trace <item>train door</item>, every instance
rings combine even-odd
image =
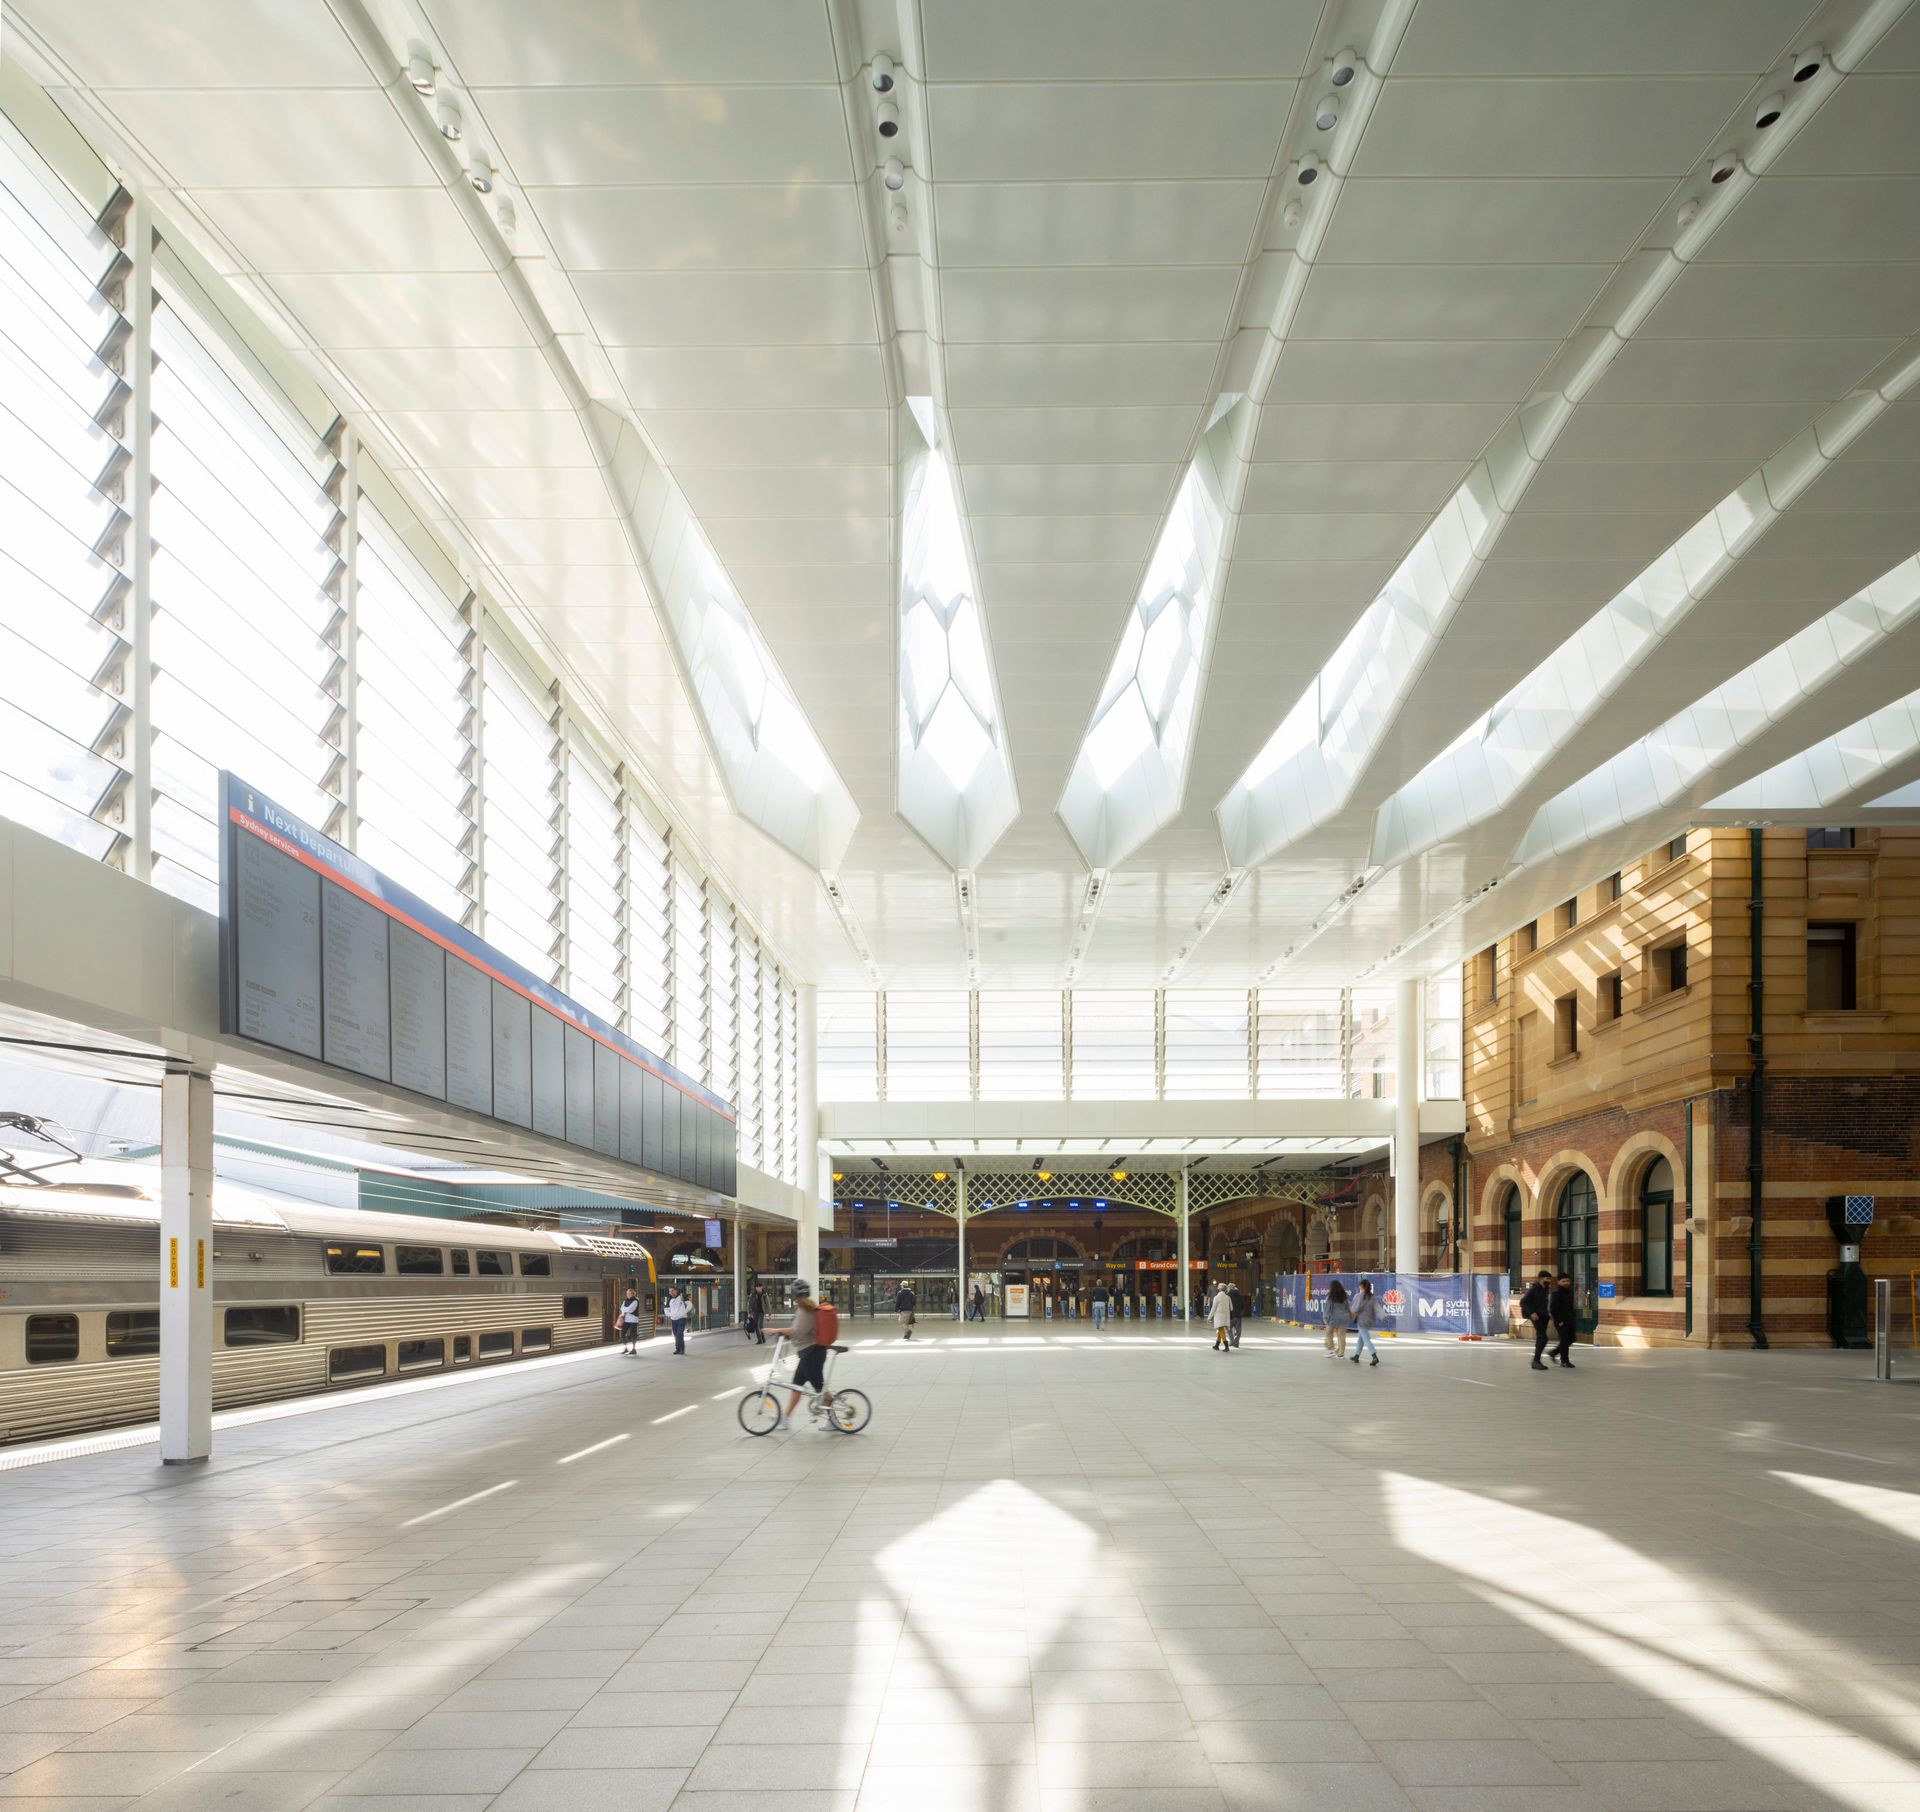
[[[602,1280],[602,1298],[601,1311],[603,1344],[611,1342],[616,1337],[618,1306],[623,1294],[623,1285],[619,1279],[605,1276]]]

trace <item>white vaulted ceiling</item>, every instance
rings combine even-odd
[[[1621,838],[1667,836],[1720,799],[1812,800],[1831,738],[1877,740],[1889,794],[1916,771],[1883,713],[1920,686],[1905,615],[1886,614],[1883,658],[1784,656],[1790,676],[1748,672],[1920,549],[1920,8],[1899,0],[557,0],[7,0],[32,72],[315,366],[505,607],[598,699],[737,894],[806,977],[892,986],[1310,982],[1433,968],[1617,865]],[[783,675],[850,802],[779,842],[742,818],[697,703],[633,498],[672,488]],[[1197,725],[1168,795],[1058,811],[1202,436],[1225,510],[1215,593],[1181,644],[1199,665]],[[942,811],[937,777],[901,786],[901,519],[927,429],[951,475],[992,671],[970,694],[994,756],[977,807]],[[1727,499],[1770,496],[1772,513],[1624,668],[1571,640]],[[1285,722],[1308,725],[1325,798],[1295,780],[1224,830],[1216,812]],[[461,109],[460,156],[484,155],[513,230],[477,213],[418,129],[443,102]],[[1296,709],[1350,635],[1349,718]],[[873,58],[892,59],[900,133],[881,138]],[[397,79],[414,45],[439,68],[433,100]],[[1453,522],[1469,539],[1425,580],[1409,574]],[[1086,850],[1113,850],[1088,934]],[[1482,744],[1525,774],[1462,782]],[[1646,777],[1684,744],[1686,781]]]

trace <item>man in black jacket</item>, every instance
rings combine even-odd
[[[1564,1369],[1574,1369],[1569,1355],[1576,1336],[1576,1317],[1575,1294],[1570,1276],[1563,1271],[1556,1280],[1549,1299],[1549,1315],[1557,1336],[1557,1345],[1552,1356]]]
[[[904,1339],[912,1340],[915,1321],[916,1299],[912,1287],[904,1282],[897,1294],[894,1307],[902,1329]]]
[[[1547,1369],[1542,1357],[1549,1337],[1550,1273],[1542,1269],[1523,1294],[1519,1305],[1521,1316],[1533,1324],[1535,1332],[1535,1348],[1531,1369]]]

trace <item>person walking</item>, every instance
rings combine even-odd
[[[911,1341],[915,1323],[916,1297],[910,1285],[904,1282],[896,1295],[894,1308],[905,1339]]]
[[[683,1289],[675,1285],[670,1291],[665,1311],[670,1323],[675,1343],[675,1354],[685,1356],[685,1333],[689,1304]]]
[[[1325,1345],[1328,1352],[1338,1358],[1346,1357],[1347,1332],[1351,1317],[1348,1291],[1336,1277],[1329,1285],[1324,1307]]]
[[[980,1286],[975,1284],[972,1290],[969,1314],[971,1319],[977,1322],[984,1322],[984,1295]]]
[[[1241,1341],[1244,1319],[1250,1311],[1251,1305],[1249,1299],[1236,1283],[1230,1283],[1227,1287],[1232,1306],[1231,1333],[1232,1344],[1236,1349]]]
[[[1561,1272],[1555,1281],[1549,1296],[1548,1315],[1557,1337],[1557,1344],[1551,1356],[1563,1369],[1575,1369],[1570,1357],[1570,1351],[1575,1341],[1577,1329],[1575,1292],[1569,1274]]]
[[[1548,1343],[1551,1273],[1541,1269],[1523,1294],[1519,1306],[1521,1316],[1532,1324],[1536,1337],[1531,1369],[1548,1369],[1542,1357]]]
[[[638,1331],[640,1310],[636,1292],[629,1286],[617,1310],[617,1319],[620,1330],[623,1354],[637,1354]]]
[[[1378,1317],[1378,1305],[1370,1279],[1362,1278],[1359,1284],[1359,1293],[1352,1306],[1352,1316],[1355,1334],[1355,1350],[1351,1357],[1353,1363],[1360,1364],[1363,1351],[1370,1355],[1370,1364],[1377,1367],[1380,1362],[1373,1333]]]
[[[1209,1314],[1214,1331],[1214,1351],[1231,1352],[1230,1332],[1233,1320],[1233,1306],[1231,1292],[1222,1284],[1216,1288],[1210,1307]]]
[[[763,1288],[756,1284],[749,1298],[748,1327],[757,1344],[766,1344],[765,1323],[767,1311],[766,1297]]]
[[[1103,1330],[1108,1312],[1109,1295],[1104,1281],[1098,1281],[1093,1287],[1091,1303],[1093,1324],[1096,1333]]]

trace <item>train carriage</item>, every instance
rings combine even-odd
[[[213,1403],[223,1408],[584,1348],[613,1338],[615,1304],[630,1285],[643,1300],[642,1334],[654,1334],[658,1307],[653,1259],[637,1240],[322,1206],[217,1178],[210,1254],[213,1318]],[[0,1444],[151,1420],[158,1414],[159,1214],[157,1176],[135,1171],[138,1181],[101,1181],[102,1166],[90,1166],[86,1182],[0,1189]]]

